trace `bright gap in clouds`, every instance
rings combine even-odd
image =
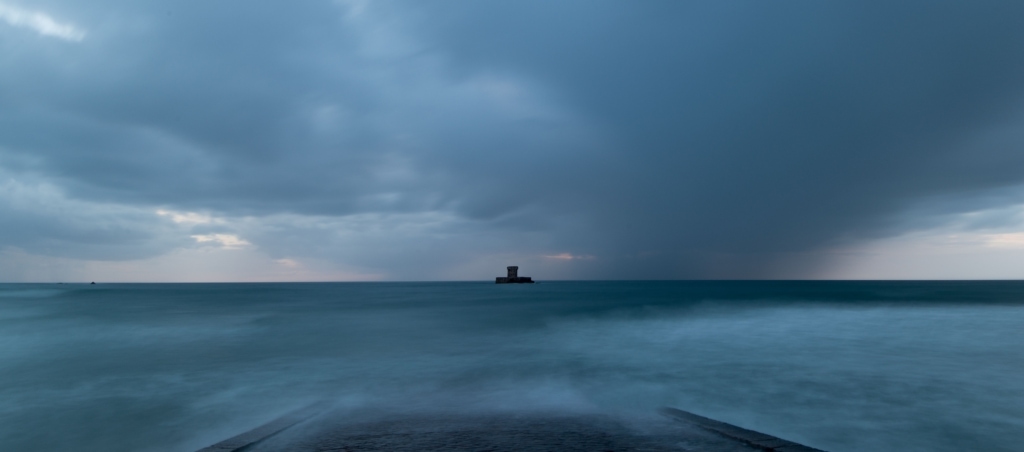
[[[87,33],[71,24],[59,22],[49,15],[43,12],[24,9],[5,3],[0,3],[0,19],[12,26],[31,29],[41,35],[59,38],[64,40],[78,42],[83,40]]]
[[[930,229],[919,230],[830,251],[835,259],[818,277],[825,279],[867,279],[871,280],[906,279],[1024,279],[1024,252],[1024,204],[956,215],[940,226]],[[986,227],[978,220],[987,216],[1003,219]]]
[[[228,234],[204,234],[202,235],[192,235],[191,237],[196,240],[197,243],[219,243],[223,249],[235,249],[250,245],[252,243],[240,238],[236,235]]]
[[[160,209],[156,211],[157,215],[163,217],[169,217],[174,223],[181,224],[205,224],[214,222],[214,219],[209,215],[192,212],[177,212]]]

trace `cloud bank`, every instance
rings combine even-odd
[[[49,15],[42,12],[24,9],[0,2],[0,19],[11,26],[28,28],[44,36],[48,36],[70,41],[82,41],[85,37],[85,32],[73,25],[59,22]]]
[[[269,265],[293,275],[300,264],[318,262],[318,275],[371,275],[375,279],[470,279],[494,276],[506,264],[517,263],[541,278],[692,278],[843,277],[844,249],[955,223],[967,234],[1013,234],[1024,224],[1011,215],[967,225],[960,218],[1021,204],[1024,132],[1024,6],[1013,2],[871,2],[777,3],[730,1],[707,4],[588,2],[307,2],[286,7],[262,2],[156,5],[107,0],[81,4],[54,1],[38,7],[69,23],[88,24],[89,34],[40,12],[1,5],[0,56],[0,147],[0,238],[9,259],[77,259],[83,262],[140,262],[216,246],[221,252],[258,253]],[[27,29],[77,43],[68,46],[22,36]]]

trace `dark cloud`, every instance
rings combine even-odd
[[[610,131],[615,149],[602,171],[591,173],[593,196],[580,200],[609,233],[603,251],[614,250],[622,254],[649,252],[664,273],[641,264],[634,275],[702,275],[716,256],[736,256],[750,276],[770,275],[778,253],[808,251],[845,236],[866,237],[924,197],[1019,184],[1022,178],[1020,140],[986,143],[983,138],[995,124],[1018,120],[1023,74],[1019,3],[828,3],[791,6],[760,2],[721,2],[713,5],[586,3],[559,11],[516,3],[494,12],[492,4],[470,12],[460,11],[434,29],[449,51],[463,59],[467,71],[486,66],[526,68],[554,85],[562,98]],[[737,267],[729,266],[722,276],[733,276]]]
[[[271,4],[257,1],[162,5],[108,1],[82,5],[53,2],[39,7],[88,31],[82,42],[67,42],[0,25],[0,62],[8,69],[0,73],[0,164],[10,172],[40,175],[76,202],[206,212],[250,222],[221,229],[241,234],[275,256],[309,255],[383,269],[400,278],[458,277],[450,269],[483,256],[570,252],[587,256],[566,277],[762,277],[808,274],[827,257],[816,251],[840,242],[889,235],[930,224],[947,214],[1021,202],[1013,188],[1024,182],[1024,113],[1020,110],[1024,80],[1024,5],[1017,2],[713,2],[403,2]],[[155,254],[176,243],[141,221],[134,233],[119,233],[124,246]],[[82,236],[34,226],[19,244],[42,240],[86,241]],[[340,239],[336,230],[354,215],[365,215]],[[420,263],[436,260],[433,274]]]

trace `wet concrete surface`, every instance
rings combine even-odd
[[[257,443],[243,448],[245,452],[291,451],[298,452],[428,451],[517,452],[565,451],[666,452],[672,451],[743,452],[762,450],[691,424],[655,414],[627,417],[587,413],[520,412],[430,412],[388,413],[333,411],[315,417]]]

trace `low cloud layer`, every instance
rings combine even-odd
[[[4,3],[0,3],[0,20],[11,26],[28,28],[44,36],[53,37],[70,41],[80,41],[85,38],[85,33],[72,24],[59,22],[52,17],[42,12],[24,9]]]
[[[373,279],[470,279],[490,276],[507,263],[533,266],[535,276],[569,278],[843,277],[835,250],[953,224],[978,234],[1008,234],[1023,225],[1016,216],[991,217],[987,223],[963,224],[963,215],[1020,205],[1024,175],[1024,6],[1013,2],[842,2],[786,4],[746,1],[705,4],[588,2],[305,2],[293,5],[245,2],[156,5],[122,1],[72,2],[48,1],[31,6],[0,3],[0,245],[11,263],[21,259],[75,259],[84,262],[145,262],[214,247],[224,252],[255,253],[287,272],[319,262],[318,278],[339,275]],[[159,269],[173,280],[173,264]]]

